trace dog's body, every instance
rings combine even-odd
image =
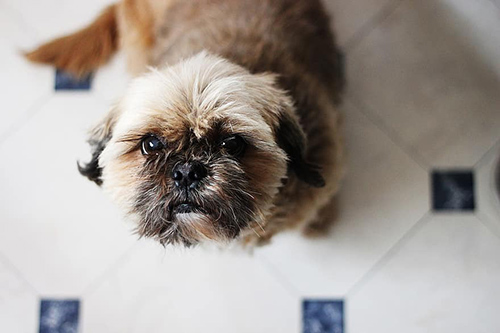
[[[29,54],[30,60],[48,63],[77,74],[89,72],[107,61],[119,47],[126,52],[130,72],[140,75],[150,66],[159,69],[137,79],[121,102],[92,133],[90,141],[94,150],[93,161],[80,171],[107,189],[129,214],[137,218],[139,234],[153,237],[164,243],[181,242],[188,245],[207,239],[220,241],[238,238],[245,242],[264,242],[283,229],[302,226],[306,232],[322,231],[333,220],[334,200],[342,174],[343,147],[339,128],[340,118],[336,108],[343,86],[342,63],[329,28],[329,20],[318,0],[124,0],[107,9],[91,26],[77,33],[50,43]],[[178,165],[188,168],[185,175]]]

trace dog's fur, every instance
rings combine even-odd
[[[301,226],[308,235],[323,232],[333,219],[334,201],[343,172],[343,147],[340,132],[340,118],[336,106],[340,100],[343,84],[342,59],[329,29],[329,20],[319,0],[124,0],[106,9],[90,26],[72,35],[55,40],[26,55],[30,60],[51,64],[77,75],[83,75],[105,63],[118,48],[126,52],[130,71],[138,75],[121,101],[92,132],[89,140],[93,150],[93,160],[80,168],[81,173],[104,187],[138,224],[138,233],[166,243],[194,244],[204,240],[227,241],[237,238],[244,242],[263,243],[283,229]],[[193,161],[205,166],[208,173],[196,190],[184,191],[177,189],[171,175],[175,165]],[[248,145],[242,157],[231,156],[220,145],[224,137],[239,134]],[[149,135],[156,135],[166,147],[160,152],[149,157],[141,155],[141,141]],[[195,210],[176,214],[175,208],[186,200],[196,206]]]

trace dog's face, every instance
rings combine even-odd
[[[267,75],[255,75],[238,66],[216,57],[202,54],[160,71],[153,71],[134,81],[123,100],[92,133],[90,143],[94,149],[92,161],[79,171],[105,188],[138,222],[138,234],[158,239],[162,243],[180,243],[191,245],[205,240],[228,241],[238,236],[242,230],[263,225],[273,206],[273,201],[287,176],[287,170],[292,169],[299,179],[316,186],[322,186],[322,177],[304,161],[304,135],[297,122],[288,96],[274,85],[274,77]]]

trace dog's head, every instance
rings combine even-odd
[[[92,161],[79,169],[81,173],[105,188],[138,222],[138,234],[158,239],[162,243],[181,243],[189,245],[205,240],[226,241],[237,237],[241,230],[263,223],[273,206],[273,201],[283,183],[289,169],[301,180],[315,186],[323,186],[323,181],[317,170],[304,161],[305,138],[294,114],[291,101],[285,92],[276,87],[274,76],[266,74],[252,74],[243,68],[220,58],[203,53],[160,71],[153,70],[134,81],[123,99],[93,131],[89,141],[93,149]]]

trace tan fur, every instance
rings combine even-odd
[[[137,212],[137,195],[153,177],[157,183],[155,198],[167,195],[172,186],[168,177],[144,172],[146,161],[137,149],[141,136],[151,132],[169,141],[168,154],[182,154],[185,142],[213,142],[214,133],[243,133],[253,146],[235,170],[243,170],[249,182],[240,190],[249,192],[248,200],[256,205],[252,221],[238,234],[243,243],[265,243],[277,232],[290,228],[302,228],[306,234],[326,230],[333,217],[333,203],[343,175],[343,143],[340,129],[341,119],[336,106],[341,96],[343,83],[340,57],[329,29],[328,18],[318,0],[122,0],[115,8],[121,48],[126,52],[130,71],[136,74],[143,72],[147,65],[157,68],[135,80],[130,89],[113,113],[98,127],[107,131],[97,130],[92,140],[108,143],[99,158],[105,188],[131,216],[145,215]],[[319,188],[311,187],[286,168],[287,158],[277,144],[283,118],[290,119],[301,132],[293,134],[306,139],[305,160],[320,167],[326,186]],[[223,241],[225,235],[215,222],[217,218],[188,214],[182,216],[183,226],[192,226],[180,232],[186,242],[208,239]],[[218,198],[225,198],[226,191],[231,189],[228,175],[214,166],[214,175],[202,190]],[[164,241],[170,231],[158,229],[158,225],[142,223],[138,233]],[[92,65],[79,63],[77,73]],[[95,40],[100,38],[98,30],[93,30]],[[78,39],[81,32],[67,38]],[[194,150],[190,158],[199,158]],[[222,122],[222,128],[215,128]]]
[[[117,49],[118,45],[118,35],[116,17],[116,6],[112,5],[105,10],[96,20],[87,27],[73,34],[59,38],[41,46],[25,55],[31,61],[39,63],[51,64],[58,68],[71,73],[77,76],[81,76],[91,72],[107,62]]]
[[[129,0],[123,0],[118,6],[118,21],[121,39],[120,40],[120,46],[127,54],[128,71],[134,74],[139,74],[145,69],[149,62],[148,52],[155,42],[154,29],[155,23],[157,19],[154,15],[154,11],[159,9],[151,6],[151,1]]]
[[[143,180],[140,176],[144,158],[135,148],[138,141],[133,139],[134,133],[155,133],[169,140],[172,151],[179,151],[187,131],[191,131],[196,138],[202,141],[208,136],[222,132],[244,134],[253,147],[245,156],[243,166],[249,182],[249,188],[258,208],[251,228],[256,228],[264,225],[272,207],[272,201],[281,185],[281,179],[286,177],[286,157],[274,142],[274,130],[281,112],[293,112],[291,100],[285,94],[274,86],[275,78],[269,75],[252,75],[239,66],[233,65],[224,60],[207,54],[201,54],[187,61],[161,71],[154,71],[136,80],[118,107],[112,121],[108,117],[103,124],[114,122],[113,137],[102,153],[99,162],[103,170],[103,181],[105,190],[130,214],[135,214],[135,209],[132,204],[136,195],[137,187]],[[212,229],[203,228],[204,232],[200,235],[221,241]],[[218,191],[218,196],[223,198],[225,194],[217,185],[212,188],[208,187],[207,191]],[[223,126],[214,134],[213,125],[219,121]],[[193,224],[197,221],[183,219]],[[215,177],[219,174],[213,169]],[[197,235],[190,233],[191,238]],[[226,201],[232,198],[226,197]]]

